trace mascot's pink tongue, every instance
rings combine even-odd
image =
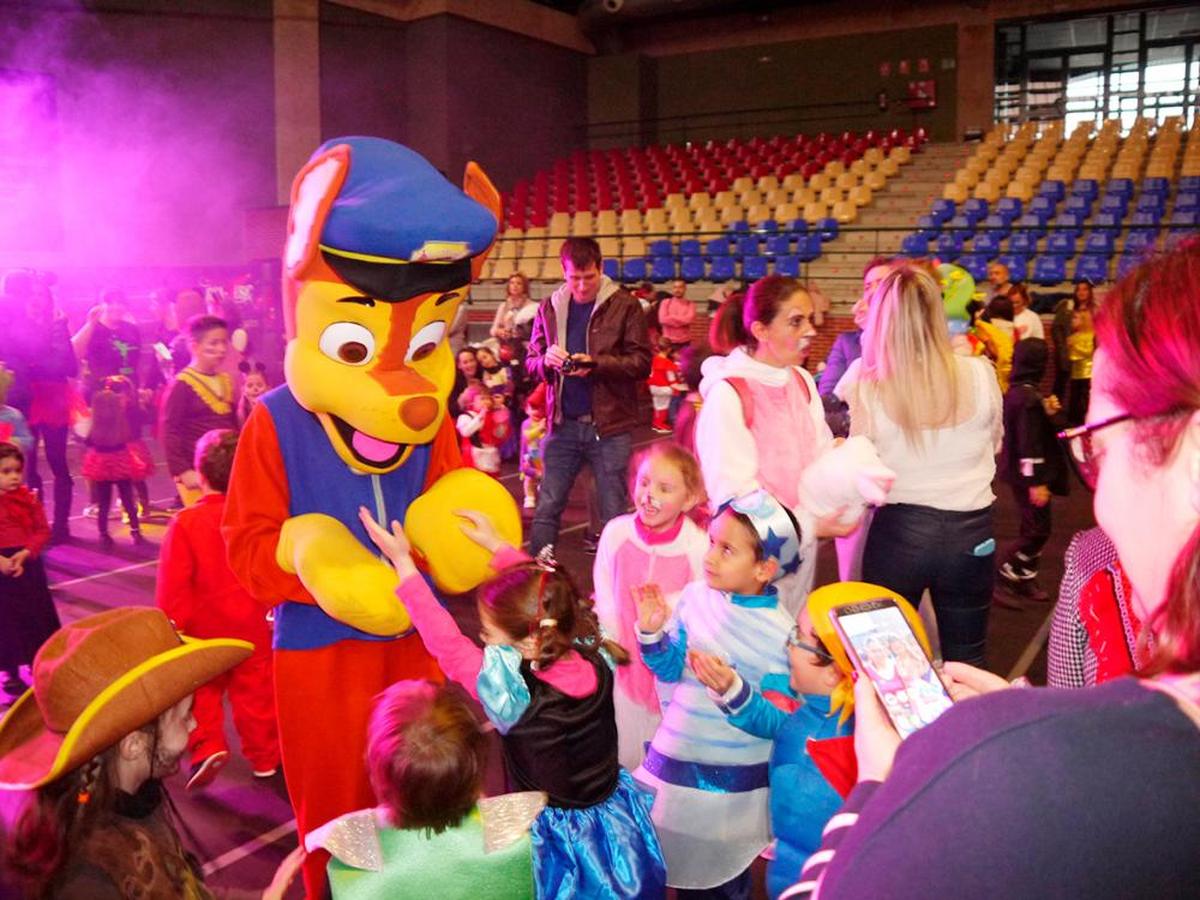
[[[370,436],[356,430],[352,439],[352,444],[355,451],[364,459],[376,462],[384,462],[391,459],[399,448],[399,444],[384,441]]]

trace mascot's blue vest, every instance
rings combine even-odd
[[[372,511],[379,522],[403,521],[409,505],[423,490],[430,456],[430,445],[417,445],[401,468],[385,475],[368,475],[354,472],[336,453],[316,416],[300,406],[285,383],[267,393],[260,399],[273,421],[287,478],[290,517],[316,512],[329,515],[343,523],[363,545],[377,552],[357,516],[360,505]],[[389,641],[395,638],[371,635],[333,619],[316,605],[286,601],[275,609],[274,648],[279,649],[314,649],[345,640]]]

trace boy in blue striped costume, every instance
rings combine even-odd
[[[652,816],[666,860],[668,885],[679,889],[679,897],[749,898],[751,886],[749,867],[771,840],[768,806],[768,764],[773,742],[736,728],[714,705],[687,660],[698,651],[715,656],[737,670],[744,682],[759,687],[769,675],[788,677],[789,665],[785,645],[794,621],[779,605],[773,582],[799,569],[801,537],[793,515],[769,493],[758,491],[725,504],[709,526],[710,547],[704,559],[704,580],[685,587],[672,617],[660,592],[651,584],[639,591],[639,642],[643,660],[659,680],[678,684],[635,778],[656,792]]]

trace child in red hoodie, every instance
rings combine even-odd
[[[192,712],[197,725],[189,740],[192,773],[187,785],[189,791],[208,785],[230,757],[224,734],[222,696],[228,692],[234,723],[255,777],[266,778],[275,775],[280,759],[274,703],[270,629],[261,606],[240,586],[226,560],[226,548],[219,529],[238,435],[233,430],[219,429],[206,432],[197,442],[193,464],[202,488],[199,502],[181,511],[173,520],[162,543],[156,601],[183,634],[198,638],[238,638],[254,643],[255,653],[232,669],[197,689]]]
[[[0,440],[0,703],[11,702],[25,692],[29,677],[29,668],[40,645],[61,626],[49,589],[40,554],[51,534],[40,500],[23,482],[24,455],[18,444]]]

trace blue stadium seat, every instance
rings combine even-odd
[[[1158,235],[1158,230],[1155,226],[1148,228],[1138,228],[1130,230],[1124,241],[1124,249],[1127,253],[1131,250],[1140,252],[1155,245]]]
[[[820,257],[822,250],[822,243],[820,234],[814,232],[800,237],[797,243],[797,254],[800,260],[804,262],[810,262]]]
[[[961,214],[955,216],[944,224],[944,229],[952,231],[958,234],[964,238],[968,238],[973,234],[975,223],[966,214]]]
[[[1091,214],[1092,199],[1081,195],[1072,195],[1066,199],[1062,208],[1064,212],[1073,213],[1086,217]]]
[[[1115,235],[1121,230],[1121,215],[1110,212],[1102,212],[1096,214],[1092,220],[1092,226],[1094,230],[1110,232]]]
[[[721,282],[728,281],[734,278],[735,274],[735,262],[732,256],[724,255],[726,256],[713,256],[709,274],[709,279],[714,282]]]
[[[750,223],[745,220],[740,220],[733,222],[727,227],[726,231],[732,235],[736,235],[745,234],[750,232]]]
[[[717,237],[704,242],[704,254],[709,257],[714,258],[728,256],[730,252],[730,242],[728,238],[724,237]]]
[[[1086,280],[1096,283],[1108,281],[1108,274],[1109,256],[1085,255],[1079,257],[1075,267],[1075,281]]]
[[[755,226],[755,229],[761,232],[768,233],[774,233],[779,231],[779,223],[774,219],[760,220]]]
[[[1066,281],[1066,259],[1061,256],[1039,256],[1034,261],[1032,281],[1040,285],[1056,285]]]
[[[676,278],[676,270],[674,258],[671,256],[655,256],[651,258],[650,273],[650,280],[657,282],[664,282]]]
[[[669,257],[673,255],[675,251],[674,243],[669,239],[657,239],[650,242],[647,249],[650,256],[655,257]]]
[[[1122,179],[1113,179],[1107,182],[1106,189],[1106,194],[1113,196],[1118,196],[1122,197],[1127,201],[1131,198],[1134,192],[1134,185],[1131,179],[1124,178]]]
[[[956,214],[956,205],[953,200],[943,199],[938,199],[933,202],[931,209],[931,215],[941,222],[948,220]]]
[[[759,254],[760,247],[758,236],[746,235],[738,238],[735,245],[735,255],[742,257],[755,256]]]
[[[791,278],[800,278],[800,257],[789,254],[785,257],[775,257],[775,275],[785,275]]]
[[[1042,217],[1043,221],[1053,214],[1058,202],[1051,197],[1043,195],[1039,195],[1034,198],[1026,209],[1026,215],[1031,214],[1037,214]]]
[[[833,240],[838,236],[839,230],[839,224],[836,218],[828,217],[820,220],[817,224],[819,235],[822,242]]]
[[[704,258],[698,255],[687,255],[681,257],[680,268],[680,275],[686,282],[692,282],[704,279],[705,273]]]
[[[902,239],[901,246],[901,254],[911,257],[923,257],[929,254],[929,238],[923,233],[918,232],[907,235]]]
[[[1045,253],[1049,255],[1060,256],[1069,258],[1075,256],[1077,236],[1073,233],[1067,232],[1052,232],[1046,240],[1046,248]]]
[[[999,200],[996,207],[996,213],[1007,218],[1010,221],[1020,216],[1023,211],[1022,201],[1018,198],[1005,197]]]
[[[1073,183],[1071,191],[1072,195],[1076,196],[1085,197],[1090,200],[1094,200],[1098,196],[1099,190],[1099,186],[1097,181],[1093,179],[1078,179]]]
[[[1123,218],[1128,209],[1129,198],[1121,195],[1110,193],[1101,198],[1099,210],[1102,213],[1107,213],[1116,214],[1119,218]]]
[[[1103,256],[1106,260],[1114,254],[1114,234],[1110,231],[1104,231],[1094,230],[1087,234],[1084,240],[1083,251],[1084,255]]]
[[[1159,226],[1162,216],[1161,211],[1137,211],[1132,214],[1129,222],[1130,228],[1141,229],[1150,228],[1155,229]]]
[[[985,218],[981,224],[981,231],[986,231],[996,235],[1000,240],[1008,236],[1011,230],[1010,220],[999,214],[992,214]]]
[[[1027,280],[1028,264],[1027,256],[1023,255],[1010,253],[1011,254],[1003,254],[998,257],[998,261],[1004,265],[1009,269],[1011,282],[1018,283]]]
[[[1172,215],[1170,222],[1170,229],[1172,233],[1190,232],[1196,230],[1200,224],[1200,213],[1193,211],[1182,211],[1176,210]]]
[[[1037,253],[1038,247],[1038,238],[1037,234],[1029,231],[1015,231],[1009,240],[1008,247],[1010,253],[1031,256]]]
[[[976,222],[984,218],[989,214],[989,210],[987,201],[979,198],[970,198],[963,204],[961,212],[973,221]]]
[[[989,260],[999,255],[1001,242],[1002,238],[1000,232],[989,231],[978,233],[973,242],[973,253],[982,255]]]
[[[646,280],[648,272],[647,260],[643,257],[635,257],[624,260],[622,267],[621,276],[622,280],[627,281],[639,281]]]
[[[1054,180],[1047,180],[1042,182],[1037,192],[1038,196],[1051,198],[1056,202],[1062,200],[1065,195],[1065,186],[1062,181]]]
[[[1157,213],[1160,217],[1165,210],[1166,202],[1165,195],[1150,193],[1143,193],[1139,198],[1135,207],[1136,212],[1150,212]]]
[[[1170,180],[1164,177],[1153,177],[1143,179],[1142,184],[1142,188],[1143,196],[1147,194],[1153,194],[1165,197],[1170,191]]]
[[[765,253],[772,256],[780,256],[789,254],[791,251],[791,235],[785,233],[783,234],[778,234],[768,237],[765,243]]]
[[[680,240],[678,247],[679,256],[699,256],[702,252],[702,247],[699,240],[692,238]]]
[[[743,260],[742,278],[749,281],[757,280],[764,277],[768,274],[768,259],[763,256],[746,256]]]
[[[621,281],[621,267],[620,260],[615,258],[604,258],[602,261],[602,272],[611,279],[617,281]]]
[[[1117,269],[1117,278],[1121,279],[1143,261],[1143,254],[1136,252],[1130,252],[1126,251],[1118,260]]]
[[[917,225],[918,232],[928,239],[932,239],[936,237],[940,230],[941,221],[931,215],[919,217]]]
[[[1178,179],[1177,188],[1180,191],[1200,191],[1200,176],[1183,176]]]
[[[962,233],[954,232],[950,232],[941,235],[937,241],[937,255],[943,259],[953,259],[957,257],[962,253],[963,239]]]
[[[778,256],[775,260],[775,273],[781,275],[789,277],[798,278],[800,273],[800,259],[795,255]]]
[[[809,229],[807,221],[801,218],[796,218],[787,223],[787,232],[792,235],[804,235],[808,233]]]
[[[987,257],[982,254],[976,253],[962,254],[956,259],[956,264],[968,271],[977,282],[981,282],[986,281],[988,261]]]
[[[1077,234],[1081,231],[1085,217],[1077,213],[1065,212],[1060,212],[1055,218],[1052,223],[1057,230]]]
[[[1043,236],[1046,232],[1046,225],[1047,217],[1040,213],[1027,212],[1020,217],[1015,223],[1015,227],[1021,229],[1028,231],[1039,237]]]
[[[1174,213],[1185,212],[1194,212],[1200,209],[1200,191],[1179,191],[1176,195],[1174,209]]]

